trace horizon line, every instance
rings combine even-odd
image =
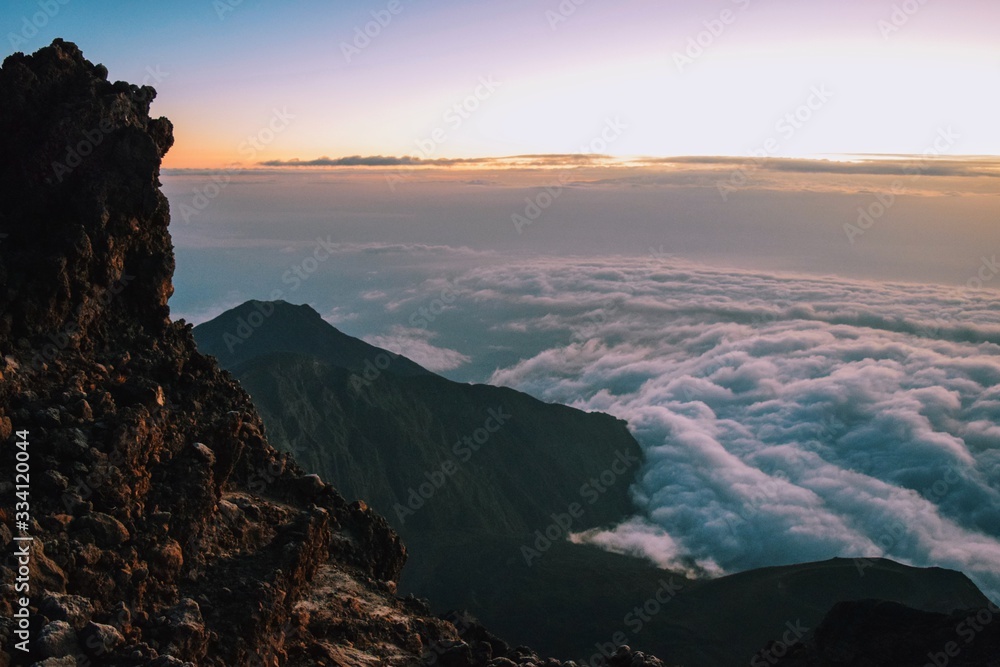
[[[164,172],[203,171],[207,169],[230,169],[244,171],[258,171],[300,169],[330,170],[357,168],[373,169],[398,168],[502,167],[514,168],[661,166],[675,164],[731,164],[751,161],[763,163],[815,163],[844,166],[919,160],[938,163],[988,163],[1000,168],[1000,155],[978,154],[939,155],[914,153],[855,153],[829,153],[807,156],[701,154],[661,156],[645,155],[623,156],[593,153],[535,153],[495,156],[426,158],[412,155],[348,155],[336,157],[322,156],[306,160],[299,158],[275,159],[250,163],[233,162],[213,167],[162,167]]]

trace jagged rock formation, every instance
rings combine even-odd
[[[108,81],[106,68],[86,61],[74,44],[58,40],[31,56],[14,54],[0,68],[0,297],[0,468],[13,471],[17,459],[12,434],[27,430],[30,471],[30,520],[25,531],[16,524],[13,479],[0,480],[0,664],[84,665],[404,665],[428,663],[462,665],[544,664],[527,650],[513,650],[474,624],[456,625],[432,616],[421,601],[397,599],[393,591],[407,552],[386,522],[361,502],[347,503],[334,489],[267,445],[260,419],[245,392],[210,360],[196,352],[189,326],[168,318],[173,262],[167,203],[159,190],[159,162],[172,143],[170,122],[148,116],[154,89]],[[14,536],[30,536],[30,602],[22,636]]]

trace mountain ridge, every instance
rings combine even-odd
[[[250,392],[266,419],[271,439],[352,498],[362,498],[383,514],[398,531],[463,528],[507,534],[527,534],[550,523],[552,515],[581,500],[588,510],[576,520],[574,530],[611,525],[633,511],[628,488],[642,461],[642,452],[623,421],[602,413],[586,413],[564,405],[546,403],[510,388],[454,382],[428,371],[416,372],[402,358],[341,333],[310,308],[281,302],[247,302],[192,330],[200,348],[210,354],[251,309],[270,312],[248,340],[258,343],[229,352],[222,363]],[[607,470],[621,453],[629,465],[597,497],[581,498],[581,486]],[[304,321],[309,334],[294,331]]]
[[[231,367],[246,359],[277,352],[299,352],[316,356],[335,365],[359,372],[365,380],[384,372],[402,376],[428,375],[432,373],[404,356],[371,345],[362,340],[349,336],[323,320],[319,313],[306,304],[295,305],[283,300],[271,301],[249,300],[197,326],[200,348],[206,354],[216,357],[222,366]],[[279,332],[274,332],[267,324],[277,311],[287,325]]]

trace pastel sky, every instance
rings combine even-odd
[[[608,532],[577,536],[614,550],[639,553],[665,565],[694,561],[711,573],[839,556],[888,556],[907,563],[958,568],[1000,600],[1000,238],[1000,41],[1000,1],[990,0],[182,0],[5,0],[0,6],[2,50],[33,52],[59,36],[75,43],[114,78],[157,87],[153,112],[174,122],[176,143],[165,159],[162,186],[170,201],[177,266],[171,315],[198,323],[250,298],[308,303],[344,332],[408,356],[459,381],[490,382],[627,420],[648,456],[634,490],[636,517]],[[941,497],[935,484],[957,470],[959,480]],[[884,545],[886,526],[907,538]]]
[[[90,60],[106,64],[113,78],[154,85],[160,93],[153,109],[175,122],[177,143],[165,161],[166,168],[209,167],[277,160],[383,155],[431,158],[593,152],[617,156],[746,155],[756,152],[792,157],[863,153],[923,153],[942,127],[951,126],[961,137],[952,154],[1000,155],[1000,97],[998,93],[1000,4],[992,0],[680,0],[662,3],[648,0],[436,0],[307,0],[288,4],[271,0],[182,0],[165,4],[119,0],[8,0],[0,6],[3,52],[34,51],[58,36],[77,43]],[[609,122],[624,128],[610,142],[600,139]]]

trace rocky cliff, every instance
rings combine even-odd
[[[269,446],[248,395],[212,361],[196,352],[189,325],[168,319],[173,263],[167,202],[159,190],[159,163],[173,141],[170,121],[149,116],[154,89],[109,81],[106,68],[89,63],[73,44],[58,40],[33,55],[10,55],[0,71],[0,438],[3,442],[0,521],[0,664],[100,665],[479,665],[544,664],[527,649],[512,649],[471,623],[455,624],[432,617],[420,601],[395,597],[395,582],[407,555],[395,532],[362,502],[347,503],[333,488]],[[636,664],[627,650],[614,663]],[[22,462],[25,478],[6,474]]]

